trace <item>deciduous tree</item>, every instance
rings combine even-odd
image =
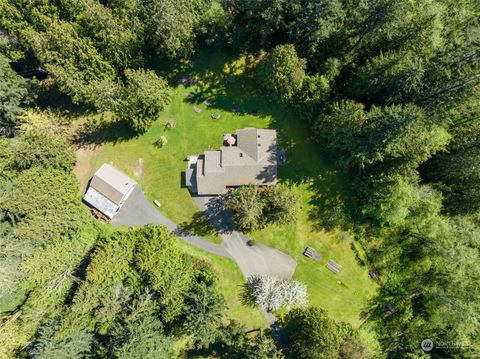
[[[294,46],[290,44],[285,45],[279,45],[274,48],[261,59],[255,70],[255,76],[258,83],[268,93],[272,93],[277,99],[285,101],[291,100],[301,89],[306,76],[305,71],[306,64],[305,60],[298,57]]]
[[[253,276],[249,277],[247,282],[249,290],[257,305],[263,310],[270,312],[284,308],[289,309],[299,307],[305,307],[308,303],[308,297],[306,285],[297,281],[293,281],[281,280],[267,275],[265,276]]]
[[[343,327],[328,317],[326,312],[322,309],[314,307],[310,307],[305,309],[294,309],[287,313],[284,320],[284,328],[289,344],[288,357],[293,358],[336,358],[340,357],[340,352],[343,342],[347,339]]]
[[[257,194],[257,187],[253,186],[242,186],[235,190],[232,197],[227,204],[228,208],[233,211],[233,219],[240,230],[246,231],[258,228],[264,223],[263,212],[264,204],[262,199]]]
[[[157,75],[151,70],[125,70],[125,76],[126,80],[125,87],[120,90],[120,98],[114,99],[115,103],[113,110],[119,119],[123,120],[129,123],[134,130],[140,133],[147,131],[151,125],[158,117],[160,113],[170,102],[170,91],[165,80]]]

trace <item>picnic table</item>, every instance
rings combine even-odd
[[[317,252],[316,250],[311,247],[308,247],[304,250],[303,255],[316,261],[320,261],[320,260],[322,257],[321,253]]]
[[[331,271],[336,274],[338,274],[340,271],[342,267],[342,266],[332,260],[331,260],[327,263],[326,267]]]

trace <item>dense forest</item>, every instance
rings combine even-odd
[[[414,358],[478,358],[480,311],[480,4],[478,0],[106,0],[0,0],[0,302],[17,304],[1,314],[0,357],[74,358],[79,357],[159,358],[183,357],[274,358],[362,358],[369,357]],[[153,57],[167,64],[179,64],[211,46],[222,46],[233,55],[252,54],[251,77],[269,100],[294,107],[318,141],[318,150],[351,180],[348,194],[322,214],[326,223],[351,230],[383,284],[364,315],[374,326],[381,350],[373,353],[360,342],[356,331],[319,308],[293,309],[281,319],[287,345],[269,332],[249,333],[227,315],[216,277],[207,264],[182,252],[175,245],[176,238],[163,227],[149,226],[129,231],[110,229],[91,218],[79,198],[79,184],[72,171],[76,159],[69,142],[68,123],[55,123],[41,127],[24,120],[31,107],[42,107],[48,93],[57,92],[71,105],[91,111],[107,111],[137,134],[145,133],[171,100],[171,83],[147,66]],[[418,344],[425,338],[450,344],[426,354]]]

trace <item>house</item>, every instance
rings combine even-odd
[[[111,219],[119,210],[132,192],[136,185],[136,182],[109,164],[103,164],[95,174],[91,180],[87,191],[83,199],[90,205],[102,213],[107,217]]]
[[[218,150],[209,150],[200,155],[188,157],[188,167],[186,173],[186,184],[192,192],[201,195],[216,195],[226,193],[229,188],[243,185],[254,184],[263,186],[268,185],[275,185],[277,181],[277,157],[276,130],[268,129],[245,128],[237,130],[235,134],[225,134],[223,146]]]

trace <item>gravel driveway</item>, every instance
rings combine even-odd
[[[260,244],[248,247],[247,243],[250,239],[242,233],[234,230],[230,212],[223,207],[225,198],[221,196],[211,197],[194,197],[196,204],[219,233],[222,239],[222,245],[217,245],[202,238],[188,233],[159,212],[144,195],[137,185],[134,190],[120,210],[110,222],[115,226],[122,226],[156,224],[165,225],[176,235],[192,245],[217,255],[235,260],[246,279],[253,275],[268,275],[283,279],[292,279],[296,266],[295,260],[287,254],[277,249]],[[276,318],[270,313],[263,312],[264,316],[272,328],[281,336]]]
[[[221,246],[230,254],[237,263],[246,278],[252,275],[268,275],[283,279],[291,279],[296,267],[296,262],[291,256],[277,249],[266,246],[262,244],[257,244],[248,247],[247,242],[251,239],[242,233],[234,230],[230,211],[224,209],[224,200],[220,197],[198,196],[200,197],[193,197],[198,207],[205,215],[211,224],[215,227],[222,237],[222,242]]]
[[[155,224],[164,225],[172,231],[177,236],[194,246],[220,256],[232,259],[232,257],[227,250],[219,246],[198,236],[192,235],[185,231],[159,212],[149,201],[137,185],[132,193],[118,212],[111,221],[112,225],[117,226],[126,225],[124,226]]]

